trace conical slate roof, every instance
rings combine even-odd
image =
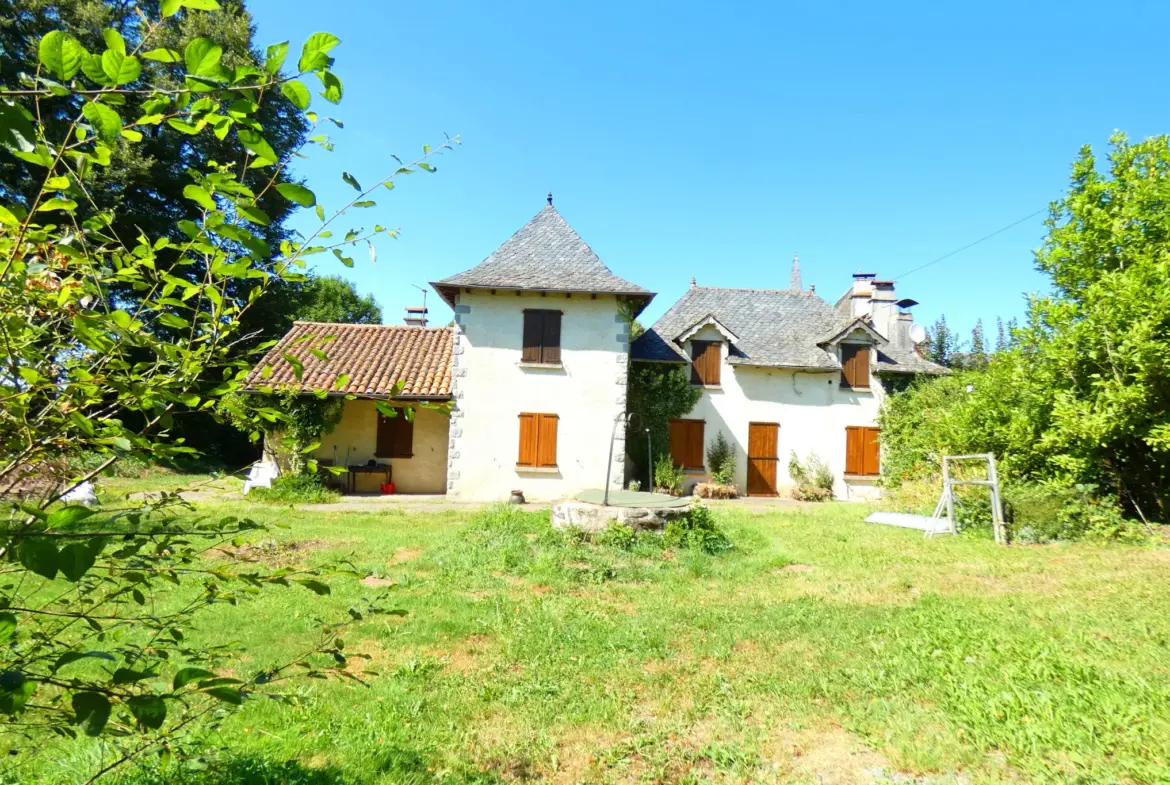
[[[433,283],[435,287],[464,287],[644,295],[648,302],[653,293],[619,277],[608,268],[554,207],[550,204],[479,264],[469,270]]]

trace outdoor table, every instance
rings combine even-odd
[[[384,483],[391,483],[391,466],[388,464],[378,464],[374,465],[362,464],[348,466],[349,491],[351,494],[356,492],[356,477],[358,473],[381,474],[385,477]]]

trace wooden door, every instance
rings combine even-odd
[[[749,423],[747,478],[747,492],[749,496],[777,496],[778,434],[778,423]]]

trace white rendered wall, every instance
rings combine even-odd
[[[777,489],[782,496],[794,486],[787,469],[792,450],[803,460],[813,451],[831,467],[835,478],[834,495],[841,499],[872,498],[877,492],[872,478],[845,478],[846,426],[874,426],[884,395],[879,379],[872,372],[872,349],[870,392],[853,391],[840,388],[840,371],[810,372],[727,365],[727,346],[724,342],[720,389],[706,389],[688,418],[705,420],[704,435],[705,449],[721,430],[736,450],[736,484],[741,493],[746,493],[749,422],[773,422],[779,424],[778,445]],[[688,492],[695,482],[706,481],[707,475],[689,474],[684,490]],[[694,338],[701,340],[717,340],[718,335],[705,329]]]
[[[614,296],[523,293],[464,289],[457,295],[454,358],[454,390],[456,406],[451,425],[448,494],[465,500],[506,500],[512,489],[522,490],[528,500],[556,500],[588,488],[603,488],[614,420],[626,407],[628,329]],[[524,309],[561,310],[561,369],[520,367]],[[557,470],[539,471],[517,468],[520,412],[558,414]],[[620,487],[624,472],[624,432],[619,428],[611,474],[611,487]]]

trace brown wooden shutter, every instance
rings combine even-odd
[[[376,442],[375,457],[389,457],[392,455],[394,440],[394,434],[392,428],[392,422],[393,418],[387,418],[379,412],[377,415]]]
[[[714,386],[720,384],[721,346],[721,341],[692,341],[692,383]]]
[[[702,470],[704,466],[703,456],[704,452],[704,420],[687,420],[679,419],[670,421],[670,452],[672,461],[675,465],[689,470],[693,469]]]
[[[395,428],[395,436],[393,457],[409,458],[413,456],[413,432],[414,426],[413,415],[409,420],[406,416],[405,411],[400,409]]]
[[[538,431],[537,422],[538,416],[530,413],[520,413],[519,418],[519,450],[517,462],[517,466],[537,466]]]
[[[554,414],[538,414],[537,419],[538,424],[537,451],[537,466],[544,468],[555,468],[557,464],[557,438],[558,416]]]
[[[841,344],[841,359],[842,367],[841,386],[849,388],[865,389],[870,387],[869,347],[852,344]]]
[[[862,454],[862,475],[873,476],[880,474],[880,448],[879,437],[880,429],[873,427],[866,427],[861,429],[863,433]]]
[[[522,362],[541,363],[541,346],[544,328],[543,311],[525,310],[523,314]]]
[[[555,311],[546,311],[543,316],[542,351],[541,361],[545,363],[561,363],[561,312]]]
[[[864,429],[858,426],[846,426],[846,459],[845,474],[860,475],[864,473],[863,433]]]

